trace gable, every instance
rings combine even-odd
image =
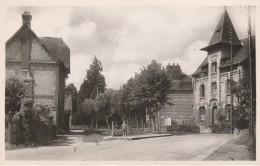
[[[9,60],[14,60],[21,61],[21,42],[19,38],[16,38],[14,39],[9,43],[6,45],[6,59]]]
[[[55,61],[51,56],[50,54],[39,41],[38,38],[34,38],[32,42],[31,53],[31,60],[36,61],[38,60],[43,61]]]

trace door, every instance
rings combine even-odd
[[[216,110],[217,112],[217,106],[213,106],[212,109],[212,125],[214,125],[215,115]]]

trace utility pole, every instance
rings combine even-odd
[[[249,87],[250,91],[249,100],[249,132],[250,136],[253,136],[253,117],[252,113],[253,109],[253,98],[252,93],[253,95],[252,86],[252,59],[251,55],[252,57],[251,44],[251,21],[250,10],[250,6],[248,6],[248,45],[249,61]]]
[[[230,38],[230,43],[231,49],[230,47],[231,51],[230,49],[231,58],[230,62],[231,62],[230,80],[230,85],[231,83],[230,88],[230,134],[233,134],[233,91],[232,93],[233,85],[233,48],[232,44],[233,46],[232,39],[232,30],[231,28],[229,32]]]

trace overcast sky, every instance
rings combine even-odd
[[[22,24],[21,14],[25,11],[30,11],[32,18],[32,30],[40,37],[62,37],[70,49],[71,53],[71,73],[65,84],[74,83],[78,90],[84,78],[94,54],[102,61],[107,87],[117,89],[144,66],[148,64],[154,59],[165,65],[169,63],[179,63],[184,73],[189,75],[193,73],[206,56],[205,52],[198,50],[207,45],[223,12],[225,7],[131,7],[127,8],[119,7],[115,8],[107,7],[20,7],[16,8],[7,8],[6,13],[7,20],[6,25],[8,31],[6,35],[6,40],[19,29]],[[227,7],[229,13],[239,37],[244,39],[247,35],[247,18],[240,7]]]

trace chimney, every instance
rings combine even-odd
[[[25,11],[24,12],[22,15],[23,25],[26,25],[31,28],[31,21],[32,17],[30,13],[31,12]]]

